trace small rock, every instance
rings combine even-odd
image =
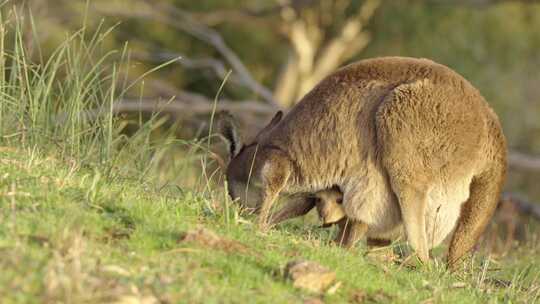
[[[334,282],[336,278],[336,273],[321,265],[315,262],[302,260],[295,260],[290,262],[286,265],[285,272],[286,277],[292,280],[294,287],[303,289],[317,293],[322,293],[328,289]]]
[[[201,246],[215,249],[219,249],[227,252],[231,252],[248,253],[248,248],[244,245],[237,241],[220,237],[214,232],[208,229],[201,227],[188,231],[182,234],[178,241],[188,243],[193,243]]]

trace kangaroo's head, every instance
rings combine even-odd
[[[258,211],[261,201],[261,172],[268,157],[267,149],[259,144],[262,139],[278,124],[284,114],[279,110],[273,118],[256,136],[251,143],[244,143],[243,137],[238,128],[238,125],[234,117],[229,113],[224,111],[217,114],[217,131],[225,140],[228,146],[229,154],[229,162],[226,169],[226,176],[229,196],[235,201],[238,201],[242,206],[252,211]]]

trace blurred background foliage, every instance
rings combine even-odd
[[[213,99],[228,71],[232,71],[220,97],[234,103],[259,103],[273,109],[289,107],[324,76],[339,66],[364,58],[393,55],[429,58],[452,68],[469,80],[479,89],[501,118],[511,149],[530,155],[540,154],[540,7],[535,1],[459,0],[455,1],[419,0],[367,1],[351,0],[146,0],[97,0],[87,1],[59,0],[31,0],[26,2],[19,14],[27,16],[30,9],[36,26],[33,40],[27,42],[28,52],[36,59],[49,56],[68,34],[85,26],[90,33],[97,28],[114,28],[106,38],[106,48],[121,50],[127,43],[131,63],[121,71],[132,80],[158,65],[170,60],[179,59],[145,78],[144,87],[134,87],[130,93],[134,98],[169,98],[173,96],[207,102]],[[540,189],[536,186],[537,170],[511,170],[507,189],[540,200]],[[181,114],[189,116],[190,106],[186,106]],[[4,9],[17,2],[7,1]],[[27,30],[32,31],[31,21]]]

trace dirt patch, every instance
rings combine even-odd
[[[179,243],[189,243],[204,247],[221,250],[226,252],[247,253],[250,251],[248,247],[237,241],[221,237],[214,232],[208,229],[200,227],[181,234],[180,238],[178,240]]]

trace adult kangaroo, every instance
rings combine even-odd
[[[259,228],[266,229],[271,208],[280,193],[314,193],[337,186],[343,193],[343,209],[354,229],[376,239],[392,239],[404,231],[410,245],[423,263],[429,261],[429,249],[439,244],[453,231],[447,261],[450,268],[472,248],[492,216],[497,204],[506,173],[506,143],[498,118],[478,91],[468,81],[447,67],[429,60],[398,57],[384,57],[359,61],[342,68],[324,79],[301,100],[284,118],[280,111],[250,144],[243,144],[231,116],[223,115],[218,127],[230,145],[231,159],[226,172],[230,197],[259,210]]]

